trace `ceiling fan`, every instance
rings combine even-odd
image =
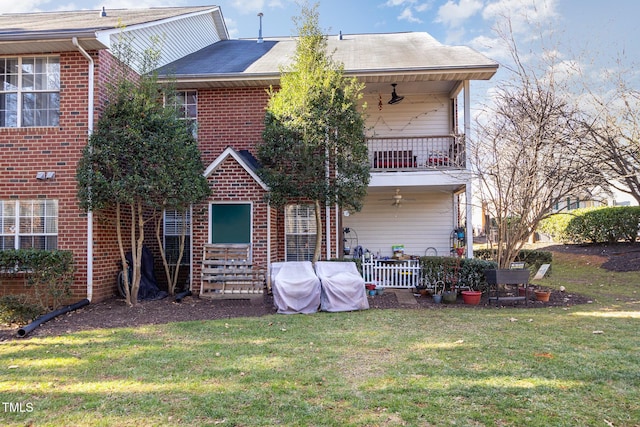
[[[402,194],[401,195],[400,190],[398,187],[391,199],[393,201],[392,202],[391,206],[399,208],[400,207],[401,207],[402,202],[408,200],[413,200],[415,199],[410,199],[404,198]],[[387,201],[390,199],[380,199],[383,201]]]

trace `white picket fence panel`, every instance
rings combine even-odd
[[[398,288],[412,288],[419,285],[421,268],[419,260],[393,260],[363,259],[362,266],[364,279],[366,283],[372,283],[379,287]]]

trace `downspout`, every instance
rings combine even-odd
[[[331,228],[330,230],[331,218],[330,219],[331,210],[328,198],[325,201],[325,225],[326,233],[325,231],[326,241],[326,260],[331,260]],[[328,141],[329,139],[327,134],[327,147],[325,150],[325,178],[328,187],[330,180],[330,175],[329,154]]]
[[[466,198],[466,234],[467,258],[473,258],[473,213],[472,209],[473,199],[473,177],[471,171],[471,162],[469,157],[470,151],[470,139],[469,137],[471,129],[470,96],[470,85],[469,80],[464,80],[464,119],[466,163],[465,167],[470,175],[467,181],[465,194]]]
[[[89,64],[88,73],[88,115],[87,124],[88,144],[90,144],[90,138],[93,132],[94,122],[94,59],[79,45],[77,37],[72,37],[72,43],[87,60]],[[93,294],[93,213],[90,208],[87,213],[87,299],[91,302]]]
[[[338,205],[336,203],[335,208],[335,258],[337,259],[341,257],[339,251],[339,250],[340,244],[339,246],[340,232],[342,227],[339,225],[341,224],[340,219],[340,209]]]

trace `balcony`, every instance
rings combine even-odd
[[[394,171],[421,171],[439,169],[465,169],[466,163],[464,135],[447,135],[443,136],[399,137],[367,138],[371,172]]]

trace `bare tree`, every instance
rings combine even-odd
[[[601,175],[611,187],[630,195],[640,204],[640,92],[632,87],[629,78],[635,75],[632,71],[624,68],[620,59],[617,63],[616,72],[608,74],[606,80],[614,84],[613,90],[608,90],[602,85],[587,87],[589,108],[582,122],[588,137],[585,141],[591,154],[596,161],[588,162],[593,172]],[[595,89],[601,89],[599,94]]]
[[[506,66],[510,78],[497,84],[491,106],[486,107],[476,125],[475,137],[471,144],[471,162],[479,183],[481,201],[498,229],[497,240],[497,260],[500,267],[505,269],[514,258],[542,219],[549,215],[556,204],[564,198],[593,185],[593,175],[583,168],[582,149],[583,128],[579,124],[579,115],[558,76],[554,56],[542,51],[539,57],[547,60],[542,68],[523,62],[509,25],[500,35],[509,48],[512,66]]]

